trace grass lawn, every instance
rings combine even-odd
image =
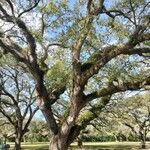
[[[42,143],[32,143],[34,144],[30,143],[25,143],[27,144],[23,143],[22,144],[22,149],[25,150],[48,150],[49,144],[50,143],[46,143],[40,142]],[[11,148],[9,149],[12,150],[13,150],[14,144],[13,143],[9,143]]]
[[[140,143],[138,142],[101,142],[103,143],[97,142],[91,142],[93,143],[89,142],[84,142],[82,148],[84,148],[86,150],[86,149],[89,150],[87,149],[93,150],[91,149],[100,150],[132,150],[130,149],[135,150],[139,150],[140,148]],[[147,148],[150,150],[150,142],[147,142]],[[71,147],[76,148],[76,145],[74,144],[71,145],[73,146]]]
[[[141,145],[137,142],[101,142],[103,143],[97,142],[87,142],[83,143],[83,144],[82,148],[78,148],[76,143],[74,143],[72,144],[70,149],[73,150],[80,150],[78,149],[87,150],[139,150],[140,146]],[[29,143],[25,143],[27,144],[22,144],[22,149],[25,150],[48,150],[49,143],[35,143],[33,144]],[[150,150],[150,142],[147,143],[147,148]],[[12,149],[14,145],[10,143],[11,147],[11,149],[9,150],[13,150]]]

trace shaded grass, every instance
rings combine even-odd
[[[24,143],[21,145],[22,149],[23,150],[48,150],[49,144],[50,143],[37,143],[31,144],[33,143],[28,143],[24,144]],[[9,143],[11,148],[9,149],[12,150],[13,150],[14,144],[10,143]]]
[[[140,143],[138,142],[101,142],[103,143],[99,142],[87,142],[83,143],[83,144],[82,148],[77,147],[77,143],[73,143],[69,149],[70,150],[81,150],[79,149],[86,150],[132,150],[130,149],[135,150],[139,150],[140,148]],[[29,143],[25,143],[27,144],[22,144],[22,150],[48,150],[49,144],[50,143],[35,143],[33,144]],[[147,148],[150,150],[150,142],[148,143],[147,144]],[[13,144],[9,144],[11,145],[11,149],[9,150],[12,150],[14,145]]]

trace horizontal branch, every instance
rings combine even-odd
[[[138,90],[142,88],[146,85],[150,85],[150,77],[147,77],[147,78],[140,81],[126,82],[122,82],[121,84],[115,85],[112,83],[107,87],[105,87],[97,91],[91,93],[87,95],[86,95],[84,100],[87,102],[91,101],[97,98],[102,97],[109,95],[111,95],[119,92],[123,92],[129,90],[133,91],[134,90]]]
[[[85,64],[83,64],[81,68],[83,68],[85,66],[84,71],[82,73],[83,84],[86,84],[89,78],[93,76],[93,75],[98,73],[101,68],[108,62],[112,59],[116,57],[121,54],[131,55],[133,54],[137,54],[141,55],[143,53],[148,53],[150,52],[150,48],[148,47],[134,48],[135,46],[141,42],[147,41],[150,40],[150,33],[146,33],[142,34],[138,37],[137,37],[139,32],[136,31],[133,35],[134,36],[131,36],[129,41],[125,44],[119,45],[113,45],[102,48],[100,51],[97,51],[94,53],[93,54]],[[88,65],[87,67],[86,65],[87,63]],[[136,38],[134,38],[135,36]]]

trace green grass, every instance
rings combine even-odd
[[[87,149],[92,149],[105,150],[103,149],[107,150],[105,149],[110,150],[132,150],[130,149],[135,150],[139,150],[140,148],[140,143],[138,142],[101,142],[103,143],[98,142],[94,142],[90,143],[91,142],[84,142],[82,148],[89,150]],[[147,143],[147,148],[149,148],[150,150],[150,142]],[[72,144],[72,146],[75,150],[76,148],[76,144]]]
[[[50,143],[33,143],[35,144],[29,143],[22,143],[22,145],[21,146],[23,150],[48,150],[49,144]],[[9,143],[11,148],[9,149],[12,150],[13,150],[14,144],[13,143]]]
[[[135,150],[139,150],[140,146],[140,143],[138,142],[101,142],[103,143],[99,142],[84,142],[82,148],[82,150],[88,150],[90,149],[95,150],[93,149],[98,150],[132,150],[130,149]],[[27,144],[22,143],[22,149],[25,150],[48,150],[49,143],[35,143],[33,144],[29,143],[25,143]],[[81,149],[77,147],[77,143],[74,143],[72,144],[70,149],[73,150],[77,150]],[[150,142],[147,143],[147,148],[149,148],[150,150]],[[14,145],[15,144],[10,143],[11,147],[11,149],[9,150],[13,150],[12,149]]]

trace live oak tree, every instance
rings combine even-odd
[[[135,95],[128,98],[125,98],[116,104],[116,106],[110,110],[111,117],[112,117],[114,121],[115,121],[121,125],[128,127],[131,131],[141,143],[141,147],[142,149],[146,148],[146,137],[147,135],[150,131],[150,109],[149,105],[150,101],[149,96],[149,91],[148,91],[141,94]]]
[[[47,142],[49,137],[49,133],[46,125],[46,122],[43,120],[35,118],[35,119],[32,120],[29,127],[29,131],[25,136],[25,140],[28,142],[33,142],[31,143],[38,142]]]
[[[36,97],[35,92],[34,84],[32,82],[27,76],[27,74],[16,66],[10,67],[6,64],[2,66],[4,67],[0,67],[0,73],[1,77],[0,82],[1,80],[0,99],[0,112],[5,120],[1,121],[1,125],[5,126],[6,130],[0,131],[2,132],[4,137],[6,138],[11,137],[13,136],[15,140],[15,148],[16,150],[21,149],[21,141],[23,140],[23,136],[30,130],[28,128],[33,117],[38,110],[38,108],[35,104]]]
[[[23,1],[19,0],[1,0],[0,5],[0,17],[1,21],[0,42],[1,51],[2,55],[8,55],[8,53],[15,57],[24,70],[31,75],[36,83],[36,92],[38,96],[37,100],[38,105],[44,116],[47,122],[48,127],[53,137],[50,146],[50,150],[66,150],[68,147],[84,128],[96,117],[95,113],[90,113],[90,115],[84,115],[88,110],[98,113],[109,101],[112,94],[119,92],[123,92],[127,90],[137,90],[145,86],[150,84],[149,72],[147,74],[147,68],[143,71],[141,67],[145,66],[149,61],[144,59],[149,57],[150,50],[149,45],[150,36],[149,29],[150,20],[148,16],[150,3],[146,0],[126,0],[120,1],[98,0],[75,0],[77,1],[65,0],[61,1],[59,0],[47,2],[46,0]],[[127,70],[125,75],[120,73],[118,76],[126,78],[120,81],[114,77],[110,80],[105,74],[109,65],[124,55],[130,59],[125,59],[126,64],[131,61],[135,60],[143,64],[137,66],[135,70],[132,67],[131,70],[136,72],[136,77],[130,75]],[[93,86],[89,92],[90,86],[95,80],[99,83]],[[90,109],[91,102],[94,106]],[[138,79],[136,78],[138,74]]]
[[[129,98],[124,101],[123,104],[119,104],[123,106],[121,107],[117,106],[120,108],[123,108],[121,113],[121,110],[119,109],[120,114],[122,114],[120,116],[122,124],[130,128],[134,135],[138,138],[141,143],[141,148],[144,149],[146,148],[146,139],[147,135],[150,131],[150,105],[149,93],[144,93],[146,94],[142,94],[135,96]],[[122,116],[122,119],[121,117]]]
[[[109,105],[106,105],[105,108],[102,113],[99,114],[97,118],[92,121],[91,124],[94,128],[103,133],[115,136],[117,140],[123,137],[125,141],[126,140],[131,132],[134,137],[141,142],[141,148],[144,149],[146,148],[146,139],[149,132],[150,134],[150,107],[149,90],[137,94],[133,93],[129,93],[133,96],[129,96],[127,93],[126,96],[116,97],[115,95],[115,100],[113,99],[110,100]]]

